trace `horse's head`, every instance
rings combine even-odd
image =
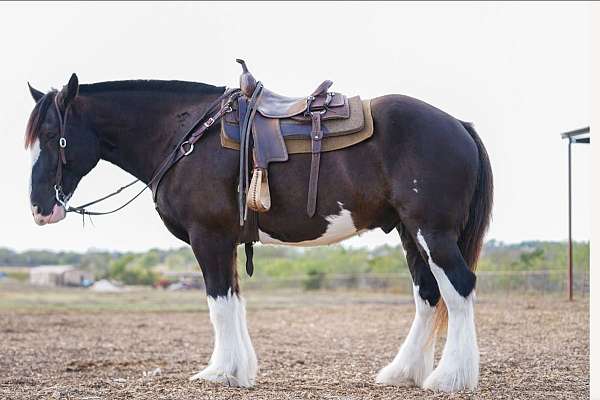
[[[36,103],[28,122],[25,140],[25,147],[30,149],[32,166],[30,184],[30,198],[32,214],[36,223],[40,225],[58,222],[66,216],[66,203],[72,195],[81,178],[95,166],[99,159],[99,144],[96,134],[86,125],[78,95],[79,88],[77,76],[73,74],[68,83],[61,91],[53,90],[45,94],[29,86],[31,94]]]

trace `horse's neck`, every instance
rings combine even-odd
[[[93,98],[88,102],[93,105],[90,119],[98,136],[100,147],[100,158],[116,165],[147,183],[171,150],[189,124],[190,110],[203,109],[210,100],[211,95],[185,96],[178,96],[171,93],[165,95],[148,93],[144,96],[134,96],[130,94],[117,93],[112,96],[105,94]]]

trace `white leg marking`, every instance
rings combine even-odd
[[[304,247],[309,246],[314,246],[327,245],[339,242],[362,232],[357,230],[352,218],[350,211],[343,208],[343,204],[339,201],[338,203],[340,210],[339,214],[335,214],[325,217],[328,223],[325,233],[320,237],[315,239],[298,242],[283,242],[272,237],[267,233],[259,230],[259,239],[261,243],[266,244],[288,245],[295,246],[300,246]]]
[[[400,241],[401,248],[406,259],[407,255],[407,252],[405,248],[403,243],[401,242]]]
[[[421,386],[426,378],[433,371],[434,358],[435,338],[432,331],[434,322],[434,315],[435,307],[431,307],[428,303],[421,298],[419,294],[419,287],[413,285],[413,293],[416,309],[415,317],[409,332],[393,361],[379,372],[376,378],[377,383],[393,385],[400,385]]]
[[[428,262],[439,287],[442,296],[448,309],[448,329],[446,342],[439,365],[425,380],[423,387],[436,391],[453,392],[464,389],[475,389],[477,385],[479,376],[479,353],[475,329],[473,304],[474,300],[474,291],[466,298],[462,297],[453,286],[442,269],[433,260],[427,244],[420,230],[417,234],[418,242],[428,255]]]
[[[244,299],[235,294],[231,294],[231,289],[227,296],[220,296],[216,298],[207,297],[211,321],[213,325],[215,338],[214,350],[208,365],[205,369],[191,377],[189,380],[204,379],[225,384],[229,386],[244,387],[250,387],[254,385],[257,371],[257,359],[247,330],[245,306]]]

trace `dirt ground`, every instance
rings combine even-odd
[[[155,296],[148,292],[138,295],[79,294],[75,297],[62,292],[57,301],[49,294],[23,296],[0,290],[0,399],[391,399],[583,399],[589,397],[589,359],[588,302],[582,299],[570,303],[558,297],[520,297],[513,293],[504,297],[479,297],[476,310],[481,362],[480,386],[476,391],[451,395],[435,394],[416,388],[380,386],[374,383],[375,373],[392,359],[411,325],[414,309],[410,297],[392,294],[320,293],[310,294],[247,294],[249,328],[259,359],[259,373],[256,386],[251,389],[228,388],[205,382],[189,382],[188,378],[205,365],[212,351],[212,332],[202,293],[163,293],[157,299],[159,307],[141,307]],[[441,339],[438,343],[438,356],[443,343]],[[123,301],[124,308],[113,307]]]

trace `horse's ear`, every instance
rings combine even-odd
[[[28,81],[28,86],[30,93],[32,97],[36,103],[44,96],[44,93],[32,87]]]
[[[67,85],[61,90],[60,97],[61,102],[63,107],[65,107],[77,96],[79,88],[78,78],[76,74],[73,73]]]

